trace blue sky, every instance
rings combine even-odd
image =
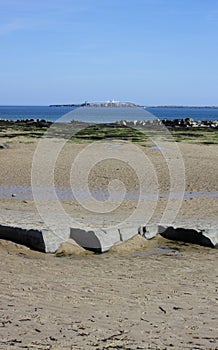
[[[46,105],[54,103],[68,103],[88,101],[98,101],[111,99],[134,102],[149,105],[175,104],[180,105],[218,105],[218,0],[88,0],[0,0],[0,105]]]

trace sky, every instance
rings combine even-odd
[[[0,105],[42,105],[114,100],[128,101],[149,106],[154,105],[218,105],[218,0],[60,0],[0,0]]]

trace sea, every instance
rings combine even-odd
[[[173,119],[192,118],[197,121],[200,120],[218,120],[218,108],[212,107],[149,107],[140,109],[140,113],[134,113],[134,109],[129,108],[127,114],[127,109],[119,108],[102,108],[96,108],[90,113],[83,108],[73,107],[66,107],[62,106],[58,107],[42,106],[0,106],[0,119],[14,120],[35,119],[43,119],[54,122],[64,120],[65,115],[69,120],[78,120],[86,122],[101,123],[113,122],[124,119],[131,120],[140,120],[147,119],[147,116],[160,119]]]

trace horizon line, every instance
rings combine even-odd
[[[218,108],[218,105],[211,105],[207,104],[203,105],[191,105],[169,104],[163,105],[165,104],[155,105],[148,105],[142,104],[144,105],[138,105],[136,106],[147,108]],[[0,107],[51,107],[55,106],[60,107],[70,107],[82,105],[84,103],[58,103],[56,104],[0,104]],[[96,102],[88,102],[91,103],[98,103]],[[119,102],[124,103],[123,101],[119,101]]]

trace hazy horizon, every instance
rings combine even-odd
[[[85,102],[83,101],[84,102],[80,102],[60,103],[52,103],[45,105],[47,104],[41,105],[43,104],[19,104],[3,105],[5,104],[0,105],[0,107],[51,107],[62,106],[66,107],[72,105],[79,105]],[[177,108],[218,108],[218,105],[208,105],[204,104],[200,105],[172,105],[157,104],[155,105],[147,105],[142,103],[142,104],[138,105],[141,107],[152,108],[160,108],[158,107],[167,108],[167,107],[172,108],[174,107]],[[86,101],[92,103],[105,102],[109,102],[107,101],[103,101],[98,100],[94,101]],[[130,102],[134,103],[134,101],[118,101],[121,102]]]

